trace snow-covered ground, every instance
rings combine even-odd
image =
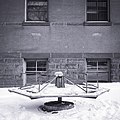
[[[110,91],[105,93],[101,95],[96,99],[82,98],[77,97],[71,98],[73,97],[67,98],[63,98],[63,100],[68,101],[74,102],[75,105],[74,108],[67,110],[59,111],[58,113],[54,114],[51,113],[53,112],[44,112],[41,110],[39,109],[38,111],[39,106],[43,105],[44,103],[45,102],[57,100],[57,98],[43,98],[32,100],[30,98],[20,95],[13,93],[8,92],[8,88],[0,88],[0,120],[120,120],[120,83],[100,83],[100,87],[102,87],[110,89]],[[73,89],[74,91],[74,86]]]

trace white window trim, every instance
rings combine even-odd
[[[26,74],[26,62],[23,58],[23,76],[22,74],[23,80],[23,86],[27,85],[26,84],[26,79],[27,81]]]
[[[25,0],[25,22],[27,22],[27,13],[26,15],[27,11],[27,0]]]
[[[27,77],[26,72],[36,73],[39,72],[46,73],[47,72],[47,68],[46,66],[46,71],[26,71],[26,61],[27,60],[23,59],[23,71],[22,76],[23,82],[23,86],[25,86],[27,82]],[[36,75],[36,82],[37,80],[37,73]],[[38,60],[36,60],[36,62],[37,63],[37,61],[40,61]],[[36,65],[36,69],[37,68],[37,64]]]
[[[46,23],[46,21],[28,21],[27,18],[27,0],[25,0],[25,22],[28,23]]]

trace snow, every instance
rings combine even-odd
[[[100,87],[107,88],[111,90],[102,94],[96,99],[83,98],[79,97],[64,97],[63,100],[67,101],[74,102],[74,108],[67,110],[59,111],[58,113],[54,114],[51,112],[43,112],[40,108],[39,110],[39,106],[43,105],[44,103],[45,102],[57,100],[57,98],[43,98],[32,100],[29,98],[15,93],[11,93],[7,90],[10,88],[0,88],[0,120],[120,120],[120,83],[100,83]],[[75,90],[74,86],[73,89],[74,90]],[[73,92],[72,90],[71,93]]]

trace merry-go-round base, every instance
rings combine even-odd
[[[58,101],[51,101],[44,103],[44,105],[40,108],[44,111],[50,112],[54,111],[57,111],[66,110],[70,109],[74,107],[74,103],[72,102],[66,101],[62,101],[61,97],[60,100],[58,97]]]

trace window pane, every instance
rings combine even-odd
[[[27,4],[28,6],[32,6],[32,5],[36,6],[40,6],[47,5],[47,0],[26,0],[28,1]]]
[[[89,62],[88,60],[87,65],[87,70],[90,71],[96,71],[97,69],[97,62]]]
[[[100,12],[98,15],[98,20],[101,21],[107,21],[108,20],[107,13],[104,12]]]
[[[37,67],[46,67],[46,61],[37,61]]]
[[[36,71],[36,68],[26,68],[26,71]]]
[[[98,5],[98,10],[107,10],[107,3],[105,2],[98,2],[97,7]]]
[[[42,68],[37,68],[37,71],[46,71],[46,68],[44,68],[40,67]]]
[[[87,75],[88,79],[88,81],[98,81],[96,80],[103,81],[108,81],[108,75],[110,74],[106,73],[88,73],[88,77]]]
[[[39,11],[35,11],[31,12],[32,11],[28,12],[28,17],[26,18],[30,21],[47,21],[47,13],[45,12],[40,11],[42,12]]]
[[[87,0],[87,2],[97,2],[99,0]]]
[[[97,21],[97,14],[93,13],[88,13],[87,16],[87,21]]]
[[[99,2],[108,2],[108,0],[96,0]]]
[[[26,63],[26,67],[36,67],[36,61],[27,61]]]
[[[26,83],[28,84],[32,84],[36,82],[36,73],[32,72],[34,73],[29,73],[29,72],[26,74],[27,76],[26,75],[27,79]]]
[[[33,7],[29,6],[28,9],[28,11],[34,12],[35,11],[39,11],[37,12],[42,11],[40,12],[45,11],[46,12],[47,11],[47,7],[45,6],[31,6]]]
[[[88,80],[94,81],[98,79],[98,77],[97,73],[88,73],[88,77],[87,75]]]
[[[37,61],[37,71],[46,71],[46,69],[47,61],[43,60],[39,61]]]
[[[95,2],[87,2],[87,7],[96,7],[97,5],[97,3]]]
[[[98,70],[107,71],[108,67],[108,66],[107,62],[103,62],[105,61],[101,62],[103,61],[99,62],[98,63]]]
[[[95,2],[88,2],[87,5],[87,13],[92,13],[97,11],[97,3]]]

